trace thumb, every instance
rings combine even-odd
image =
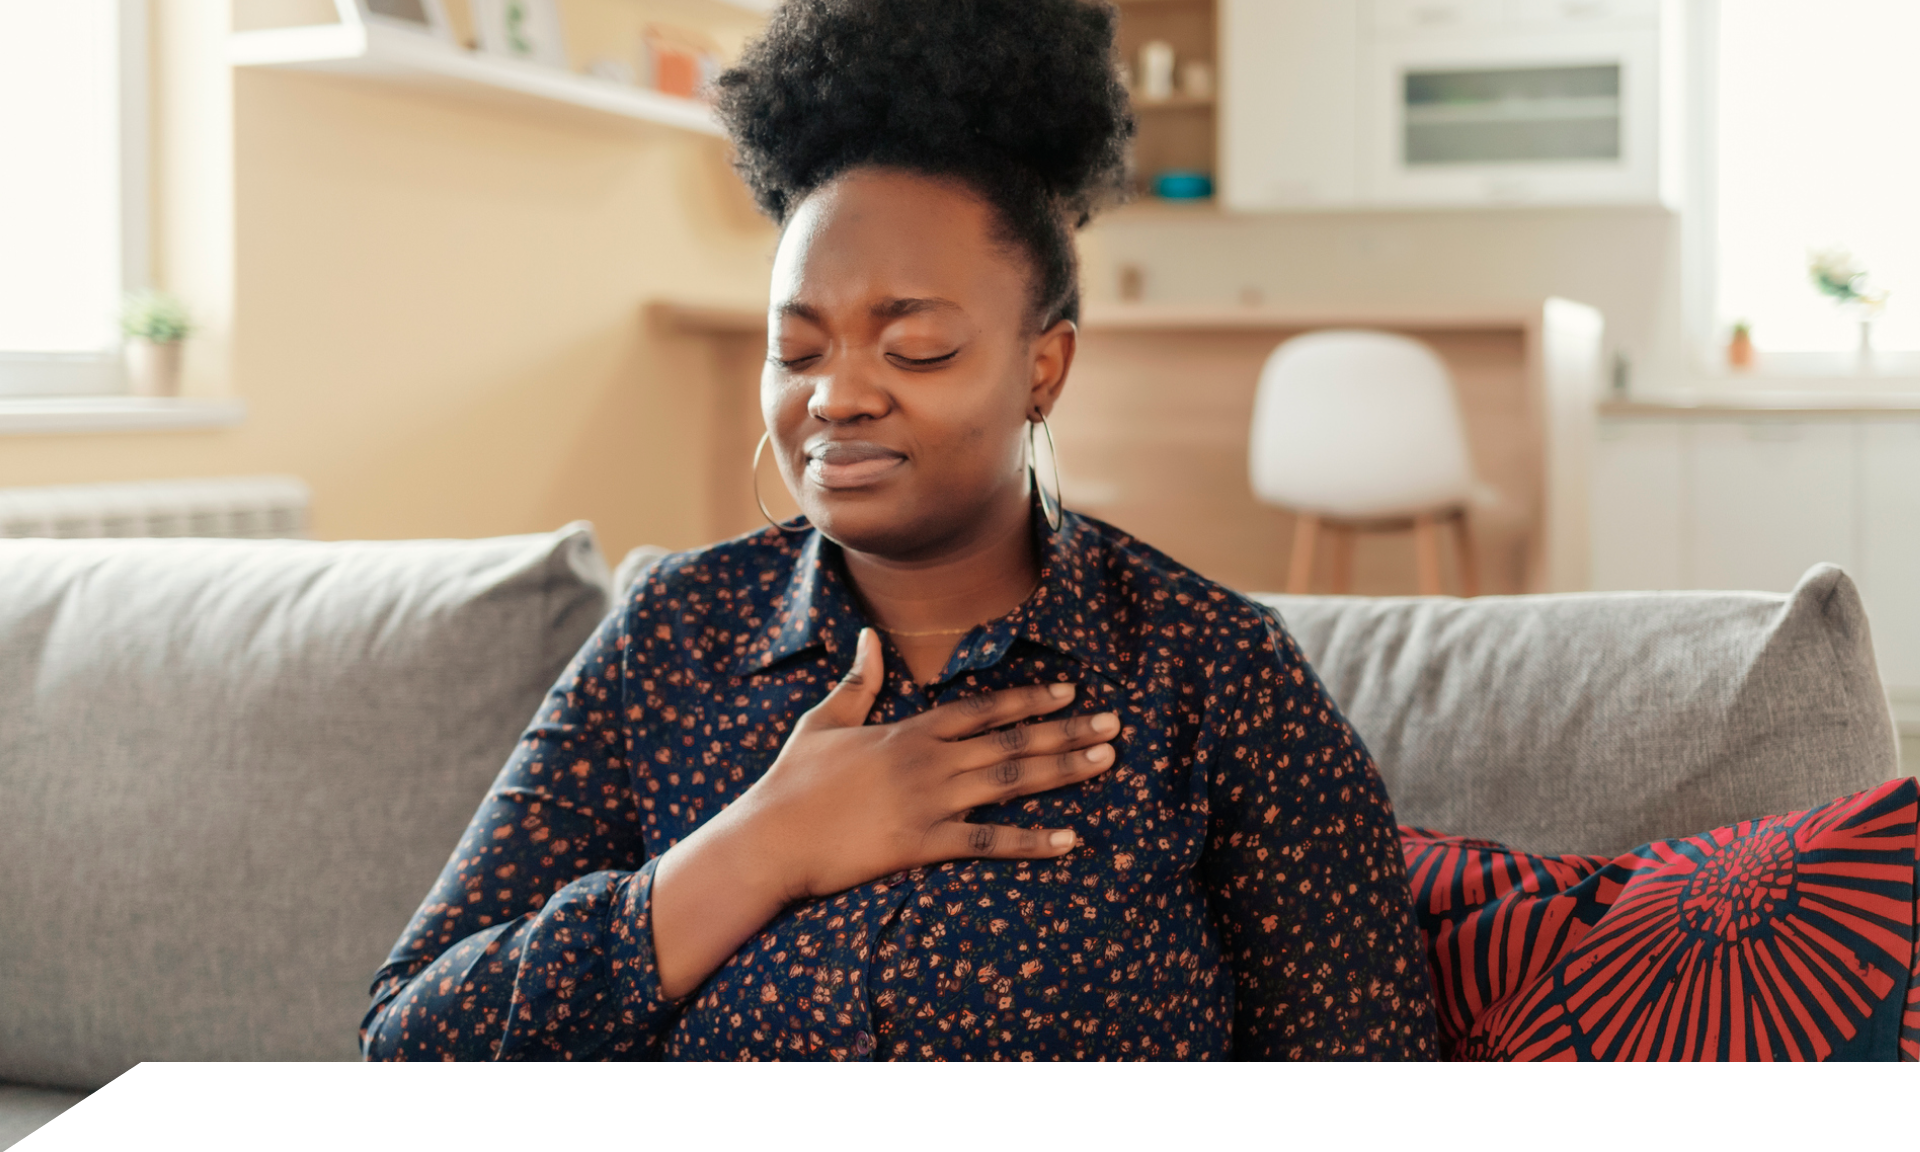
[[[877,699],[884,675],[884,665],[877,637],[872,628],[863,628],[859,633],[851,668],[815,710],[825,719],[836,726],[858,727],[864,724]]]

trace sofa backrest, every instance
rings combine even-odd
[[[93,1088],[140,1060],[353,1059],[369,983],[549,687],[608,608],[607,570],[586,524],[549,534],[488,540],[326,544],[294,541],[0,541],[0,1079]]]
[[[1797,810],[1878,785],[1899,773],[1898,748],[1861,601],[1851,580],[1839,568],[1820,564],[1789,595],[1725,592],[1569,594],[1471,599],[1259,596],[1275,607],[1374,755],[1403,823],[1506,843],[1533,852],[1611,853],[1760,816]]]

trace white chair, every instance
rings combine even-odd
[[[1353,536],[1360,531],[1413,531],[1418,589],[1423,596],[1441,594],[1439,527],[1448,523],[1455,531],[1462,593],[1477,595],[1477,577],[1466,511],[1480,489],[1473,475],[1457,400],[1445,365],[1427,345],[1403,336],[1363,330],[1332,330],[1305,334],[1284,342],[1269,356],[1260,376],[1251,430],[1250,472],[1253,491],[1260,501],[1289,508],[1297,515],[1287,592],[1300,595],[1308,592],[1319,534],[1324,527],[1332,535],[1334,592],[1351,591]]]

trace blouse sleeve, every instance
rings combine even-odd
[[[661,997],[648,919],[654,862],[646,858],[624,745],[622,657],[628,612],[610,614],[559,679],[476,812],[450,860],[376,977],[361,1034],[363,1054],[372,1060],[644,1058],[675,1017],[677,1005]]]
[[[1263,610],[1264,632],[1231,641],[1213,679],[1198,766],[1207,773],[1210,802],[1208,842],[1203,872],[1235,983],[1234,1050],[1240,1059],[1432,1059],[1437,1049],[1431,994],[1392,808],[1370,756],[1275,617]]]

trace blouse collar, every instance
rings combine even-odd
[[[1041,568],[1038,587],[1029,599],[1009,613],[963,635],[938,683],[999,663],[1017,639],[1045,646],[1079,661],[1110,680],[1120,679],[1113,644],[1114,629],[1126,626],[1124,601],[1110,595],[1106,586],[1105,542],[1098,531],[1073,512],[1063,512],[1061,528],[1053,530],[1037,512],[1032,518]],[[766,631],[737,660],[733,673],[748,676],[818,644],[834,657],[853,652],[859,629],[870,623],[849,589],[839,546],[811,528],[796,542],[792,573],[772,609]]]

